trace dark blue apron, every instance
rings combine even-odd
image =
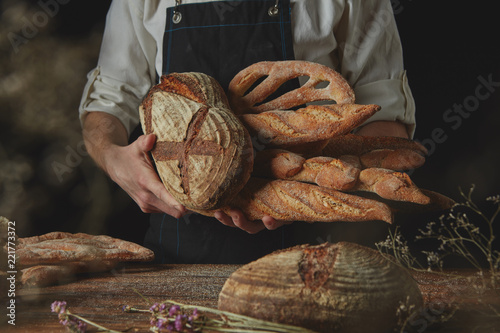
[[[249,0],[247,1],[232,1],[210,2],[195,4],[183,4],[167,9],[165,31],[163,43],[163,74],[175,72],[203,72],[216,78],[223,88],[227,89],[230,80],[242,69],[258,61],[290,60],[294,59],[290,20],[290,0]],[[287,247],[286,227],[271,231],[265,230],[253,235],[237,228],[227,227],[215,219],[193,213],[178,220],[166,214],[152,214],[149,229],[146,236],[145,245],[154,250],[158,263],[245,263],[256,259],[275,250]],[[292,82],[282,89],[290,89],[298,85],[298,81]]]
[[[163,74],[192,71],[205,73],[216,78],[225,90],[231,79],[242,69],[259,61],[294,60],[291,30],[290,0],[241,0],[233,1],[207,2],[196,4],[182,4],[167,9],[165,31],[163,43]],[[252,235],[242,230],[225,226],[216,219],[196,214],[191,214],[179,219],[163,214],[151,214],[150,227],[145,238],[145,245],[155,252],[156,261],[160,263],[178,263],[243,264],[259,258],[273,251],[302,243],[316,244],[336,240],[332,235],[332,227],[337,230],[340,225],[334,224],[296,222],[273,231],[265,230]],[[298,86],[298,79],[281,86],[279,93],[290,90]],[[338,231],[333,231],[336,236],[342,236]]]

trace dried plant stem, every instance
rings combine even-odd
[[[233,313],[201,306],[196,306],[184,304],[174,301],[168,300],[164,302],[180,306],[184,309],[191,310],[197,309],[205,313],[209,313],[221,316],[222,318],[226,318],[229,320],[220,321],[214,320],[214,322],[218,322],[219,324],[230,325],[232,329],[227,329],[221,330],[221,327],[211,327],[211,329],[215,329],[219,331],[230,332],[284,332],[282,333],[291,332],[300,332],[307,333],[305,332],[313,333],[314,331],[299,327],[271,322]],[[239,327],[243,329],[236,331],[234,327]],[[209,328],[208,326],[204,326],[204,328]]]
[[[96,328],[101,332],[116,333],[122,333],[122,332],[109,329],[85,318],[75,314],[71,313],[68,311],[66,311],[67,315],[75,318],[92,326]]]

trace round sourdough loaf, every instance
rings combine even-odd
[[[243,266],[234,272],[226,281],[219,295],[218,309],[265,320],[307,328],[316,332],[359,333],[383,333],[392,332],[400,320],[404,323],[412,313],[411,307],[417,314],[423,304],[423,299],[417,284],[409,272],[383,256],[378,251],[353,243],[342,242],[317,245],[303,245],[278,251]],[[402,306],[408,307],[407,311],[399,312]]]
[[[159,175],[167,190],[182,204],[188,208],[196,210],[216,209],[227,203],[229,199],[236,195],[247,182],[253,167],[253,151],[249,134],[237,117],[232,113],[223,90],[215,79],[205,74],[194,73],[174,73],[161,77],[161,82],[152,87],[140,107],[141,122],[144,133],[157,135],[157,140],[152,153]]]

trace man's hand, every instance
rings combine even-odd
[[[100,112],[90,112],[85,119],[83,129],[83,135],[88,152],[94,160],[122,189],[126,191],[145,213],[163,212],[178,218],[187,213],[187,209],[173,198],[165,188],[155,171],[148,153],[153,147],[156,139],[154,135],[143,135],[129,145],[127,132],[121,122],[114,116]]]
[[[241,229],[251,234],[254,234],[264,229],[273,230],[278,228],[286,224],[290,224],[292,222],[282,221],[276,220],[270,216],[264,216],[261,221],[249,221],[240,210],[232,209],[228,215],[221,211],[215,212],[214,216],[222,223],[227,226],[232,227],[236,227]]]
[[[136,202],[143,212],[148,213],[159,213],[163,212],[177,218],[182,216],[187,213],[186,208],[178,202],[165,188],[157,174],[148,153],[153,148],[156,138],[154,134],[140,136],[135,142],[127,146],[114,146],[108,149],[108,153],[104,158],[109,176],[124,190],[129,194],[132,199]]]

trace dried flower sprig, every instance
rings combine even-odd
[[[198,308],[195,308],[190,311],[183,309],[177,304],[159,303],[154,303],[148,310],[135,308],[128,305],[123,306],[123,311],[128,313],[135,312],[151,313],[150,322],[150,330],[154,332],[200,332],[205,324],[206,318],[198,312]]]
[[[259,332],[262,333],[315,333],[308,329],[295,326],[266,321],[246,316],[210,308],[179,303],[171,300],[168,300],[161,303],[155,303],[149,310],[145,309],[141,309],[129,306],[124,306],[124,311],[129,312],[139,312],[148,313],[152,314],[150,330],[154,332],[198,332],[204,330],[220,332],[249,333]],[[219,318],[208,317],[207,314],[214,315]]]
[[[485,200],[493,203],[496,206],[492,216],[486,216],[480,208],[473,202],[472,195],[475,186],[472,186],[467,194],[460,189],[460,194],[466,200],[462,203],[458,203],[450,210],[449,214],[441,216],[438,223],[430,223],[425,230],[420,230],[420,234],[416,239],[436,239],[439,243],[438,250],[440,254],[433,252],[428,253],[428,262],[433,263],[437,262],[442,264],[442,259],[447,255],[454,254],[464,259],[476,269],[481,272],[485,271],[489,273],[491,285],[495,289],[500,279],[500,252],[494,248],[494,243],[496,238],[494,232],[494,224],[500,212],[500,196],[490,197]]]
[[[433,239],[438,241],[437,249],[433,251],[421,251],[427,257],[427,270],[437,269],[441,271],[443,267],[443,259],[450,255],[457,255],[468,262],[475,268],[481,272],[485,270],[485,261],[487,265],[487,270],[493,278],[493,282],[495,286],[500,273],[500,252],[494,249],[495,234],[493,228],[496,219],[500,213],[500,195],[485,199],[497,206],[491,217],[485,215],[477,205],[473,202],[472,197],[474,187],[473,185],[467,194],[460,189],[461,196],[466,200],[462,203],[456,204],[448,213],[441,216],[438,222],[429,222],[424,229],[419,229],[420,234],[416,236],[416,240]],[[385,241],[376,243],[378,250],[385,256],[400,265],[415,270],[423,270],[425,266],[421,264],[413,254],[398,227],[394,231],[390,231]],[[474,219],[470,218],[471,214],[476,215]]]
[[[375,245],[380,253],[387,259],[397,264],[406,268],[421,270],[423,267],[418,261],[416,257],[411,252],[407,242],[403,236],[400,232],[399,227],[396,227],[394,231],[389,229],[388,235],[385,241],[376,243]]]
[[[142,309],[128,305],[123,306],[123,311],[127,313],[146,313],[150,315],[150,331],[155,332],[180,332],[187,333],[202,332],[205,330],[217,332],[252,333],[316,333],[311,330],[295,326],[271,322],[206,307],[188,305],[169,300],[159,303],[155,303],[150,307],[146,309]],[[66,302],[55,301],[51,306],[52,312],[58,313],[60,321],[70,332],[79,333],[85,332],[88,324],[95,327],[101,332],[120,333],[117,331],[108,329],[78,315],[69,312],[66,307]]]
[[[67,303],[64,301],[54,301],[51,305],[51,311],[58,314],[58,317],[61,324],[66,327],[69,332],[78,333],[83,333],[87,331],[88,325],[98,328],[100,332],[119,333],[118,331],[111,330],[104,327],[80,316],[72,313],[67,309]]]
[[[414,271],[432,271],[442,274],[448,281],[456,279],[466,279],[471,287],[469,291],[474,293],[473,297],[478,302],[486,305],[489,310],[487,316],[500,317],[500,310],[494,305],[487,301],[492,292],[500,296],[500,252],[495,247],[494,223],[500,214],[500,195],[489,197],[485,199],[494,205],[493,213],[488,217],[472,199],[474,186],[466,193],[460,189],[460,194],[464,201],[455,205],[448,213],[441,216],[437,222],[429,222],[424,229],[419,229],[419,235],[416,236],[416,240],[432,240],[437,242],[435,250],[421,252],[427,258],[427,265],[421,264],[413,254],[397,226],[394,231],[390,230],[386,240],[376,244],[380,253],[395,263]],[[455,255],[469,263],[478,272],[474,275],[463,276],[459,272],[443,270],[445,257]],[[437,321],[443,322],[451,318],[459,306],[455,304],[448,311],[443,311]],[[401,327],[401,332],[406,331],[409,323],[405,322]],[[415,312],[413,316],[419,316]]]

